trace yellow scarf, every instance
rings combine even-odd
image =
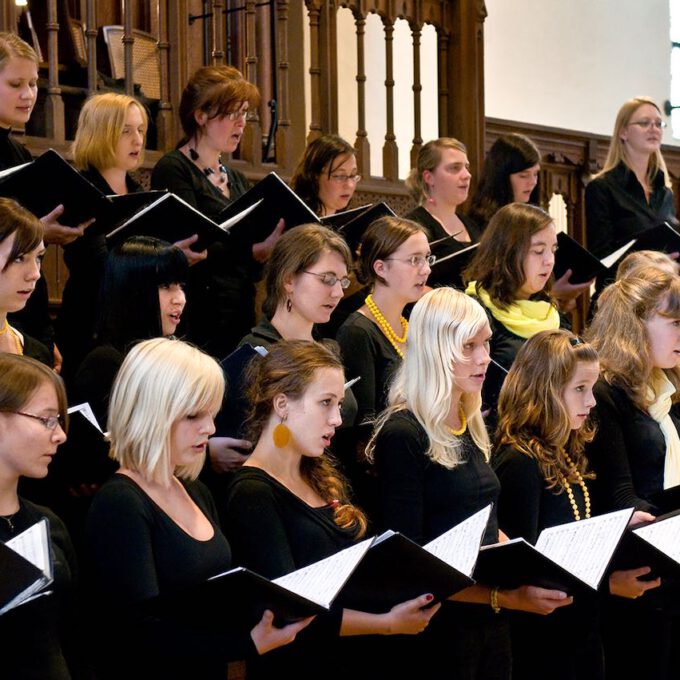
[[[522,338],[527,339],[541,331],[558,329],[560,325],[560,319],[558,311],[549,301],[517,300],[504,309],[497,307],[492,301],[488,293],[482,287],[476,288],[476,281],[471,281],[468,285],[465,292],[469,295],[477,295],[493,316],[497,320],[511,332]]]
[[[664,478],[664,488],[680,485],[680,436],[669,414],[672,403],[671,397],[676,391],[674,386],[662,371],[654,371],[650,386],[648,386],[648,396],[654,400],[648,408],[649,415],[658,423],[664,438],[666,447]]]

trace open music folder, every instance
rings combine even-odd
[[[58,221],[64,225],[74,227],[89,219],[104,215],[111,205],[111,201],[53,149],[49,149],[31,162],[10,168],[0,172],[0,196],[14,198],[24,207],[40,218],[48,214],[60,204],[64,206],[64,211]]]
[[[53,580],[53,566],[49,538],[49,526],[48,519],[44,518],[5,543],[0,543],[0,615],[30,601],[41,594],[45,594],[45,589]]]
[[[544,529],[534,546],[521,537],[481,548],[473,576],[478,582],[505,588],[514,588],[523,585],[533,585],[562,590],[570,594],[597,591],[633,513],[633,509],[627,509]]]

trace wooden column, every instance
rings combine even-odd
[[[124,32],[122,40],[124,55],[124,67],[125,89],[126,94],[133,96],[134,92],[133,59],[133,45],[134,41],[133,30],[133,10],[131,0],[124,0],[123,10],[124,12]]]
[[[257,68],[258,62],[256,33],[256,0],[245,0],[245,49],[246,53],[245,64],[245,76],[247,80],[257,85]],[[251,108],[248,113],[247,124],[240,146],[240,158],[256,166],[262,165],[262,142],[261,131],[258,113],[256,108]]]
[[[394,128],[394,89],[393,66],[393,42],[394,24],[390,20],[383,18],[385,38],[386,71],[385,86],[386,108],[386,127],[385,142],[383,146],[383,174],[386,179],[393,181],[398,181],[398,150]]]
[[[59,25],[57,19],[57,0],[48,0],[47,44],[48,56],[48,84],[46,102],[46,136],[58,143],[63,143],[65,139],[64,105],[58,78],[58,37]]]
[[[17,29],[18,14],[15,3],[12,1],[7,0],[0,5],[0,31],[11,32],[16,33]]]
[[[420,76],[420,49],[421,27],[415,23],[411,28],[413,40],[413,83],[412,87],[413,93],[414,119],[414,136],[410,153],[411,167],[416,167],[418,155],[423,142],[421,130],[421,100],[422,86]]]
[[[158,136],[157,145],[159,150],[166,149],[172,136],[172,111],[170,87],[170,45],[168,27],[168,0],[157,0],[157,31],[160,68],[160,94],[159,109],[156,123]]]
[[[366,99],[365,84],[367,79],[365,69],[365,29],[366,21],[364,16],[357,12],[355,16],[357,47],[357,72],[356,76],[357,88],[358,126],[354,147],[356,151],[358,172],[365,178],[370,177],[370,145],[366,128]]]
[[[292,154],[290,134],[291,121],[290,117],[289,86],[288,36],[289,4],[288,0],[277,0],[276,39],[278,66],[277,92],[278,106],[278,126],[275,137],[276,157],[277,165],[292,171],[296,160]]]
[[[97,88],[97,52],[96,39],[98,31],[97,26],[96,15],[95,0],[87,0],[86,8],[85,33],[87,56],[87,70],[88,94],[91,95],[95,93]]]
[[[211,39],[212,46],[211,53],[211,64],[218,65],[224,64],[225,60],[224,41],[224,4],[223,0],[212,0],[212,4]]]
[[[450,35],[448,31],[442,27],[437,27],[437,47],[438,59],[437,63],[438,83],[438,102],[439,136],[450,136],[449,123],[449,82],[448,78],[449,60],[449,51]]]
[[[311,2],[308,0],[307,3],[309,19],[310,53],[310,64],[309,71],[310,75],[311,103],[311,116],[309,128],[309,133],[307,137],[307,143],[311,142],[322,134],[322,129],[320,117],[321,107],[321,78],[320,55],[320,14],[321,10],[319,2]]]

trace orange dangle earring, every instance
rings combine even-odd
[[[273,439],[274,445],[278,448],[285,448],[289,444],[291,437],[291,432],[285,423],[286,417],[282,417],[281,422],[273,429]]]

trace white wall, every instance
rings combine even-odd
[[[670,94],[670,59],[669,0],[486,0],[488,15],[485,24],[485,92],[487,116],[609,135],[612,130],[617,110],[625,100],[638,95],[649,95],[661,106]],[[672,140],[669,119],[664,141],[680,145],[680,140]]]

